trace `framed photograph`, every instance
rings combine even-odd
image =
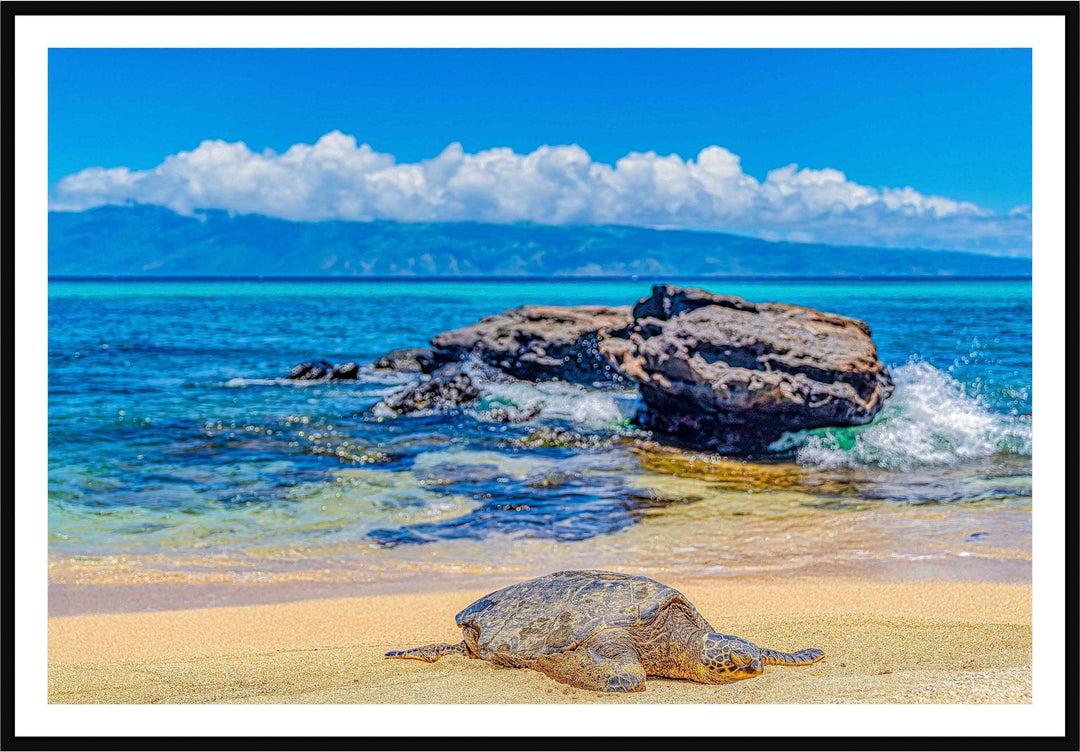
[[[1067,598],[1076,468],[1066,469],[1066,299],[1075,318],[1076,187],[1075,4],[917,6],[783,7],[654,6],[636,15],[567,15],[568,7],[449,8],[450,16],[411,15],[408,4],[291,6],[83,5],[6,4],[11,125],[5,207],[15,277],[15,492],[6,512],[13,569],[15,714],[4,745],[85,744],[95,737],[219,737],[412,737],[417,744],[454,744],[444,737],[747,737],[797,747],[821,736],[838,748],[914,744],[913,737],[1010,738],[1016,744],[1075,745],[1076,721],[1066,721]]]

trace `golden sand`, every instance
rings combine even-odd
[[[274,604],[158,612],[71,616],[49,618],[49,701],[56,703],[575,703],[1027,703],[1031,702],[1031,585],[975,582],[880,582],[850,578],[742,578],[663,579],[683,592],[717,629],[781,651],[813,647],[825,650],[824,661],[804,668],[770,667],[758,678],[716,686],[650,678],[645,691],[628,695],[603,695],[561,685],[534,671],[498,669],[486,662],[450,656],[435,664],[383,659],[384,651],[461,638],[452,618],[459,609],[504,582],[480,589],[368,596]]]

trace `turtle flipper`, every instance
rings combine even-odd
[[[763,663],[767,665],[796,666],[810,665],[820,660],[824,657],[823,651],[816,649],[805,649],[792,653],[786,653],[762,648],[760,651]]]
[[[603,692],[631,692],[645,690],[646,672],[635,654],[627,653],[610,659],[587,647],[580,647],[573,650],[539,657],[531,667],[540,671],[556,681],[584,689]]]
[[[386,653],[384,657],[389,658],[415,659],[431,663],[436,661],[444,655],[453,654],[469,655],[464,639],[462,642],[456,644],[440,643],[399,651],[391,651]]]

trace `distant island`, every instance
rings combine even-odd
[[[364,278],[369,277],[631,277],[749,276],[787,278],[824,277],[1026,277],[1031,275],[1031,260],[960,252],[775,242],[718,232],[646,229],[622,226],[552,226],[525,224],[357,222],[336,221],[296,222],[255,215],[235,215],[211,209],[190,218],[158,206],[104,206],[81,212],[49,212],[49,275],[53,277],[104,276],[168,277],[255,276]]]

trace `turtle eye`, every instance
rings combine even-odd
[[[734,665],[741,668],[749,665],[753,660],[753,656],[740,651],[732,651],[731,656],[731,660]]]

